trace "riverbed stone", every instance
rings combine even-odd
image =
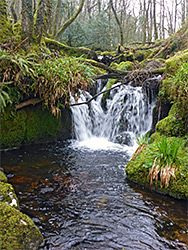
[[[22,213],[18,210],[2,202],[0,202],[0,249],[13,250],[11,249],[18,250],[37,250],[39,246],[42,242],[43,238],[39,230],[35,225],[33,221],[26,215]]]

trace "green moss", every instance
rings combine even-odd
[[[117,69],[120,70],[131,71],[137,68],[135,66],[132,62],[128,61],[125,61],[127,62],[122,62],[118,65]]]
[[[179,68],[183,63],[188,62],[188,50],[185,50],[185,51],[177,53],[175,56],[167,60],[166,61],[166,73],[171,75],[175,75],[177,72]]]
[[[97,56],[95,52],[87,48],[79,47],[81,48],[75,47],[70,47],[65,44],[59,42],[52,39],[46,38],[45,37],[45,42],[47,46],[51,49],[55,49],[60,51],[64,51],[62,52],[65,53],[70,56],[74,56],[78,57],[83,56],[86,58],[91,59],[97,59]]]
[[[40,232],[36,227],[33,221],[27,216],[22,213],[18,210],[4,203],[0,202],[0,249],[13,250],[11,249],[18,250],[36,250],[42,242],[43,238]]]
[[[154,189],[155,190],[174,197],[180,199],[187,199],[188,197],[188,184],[187,186],[188,180],[188,152],[187,148],[183,148],[178,152],[178,156],[181,160],[181,164],[178,165],[176,169],[175,174],[176,178],[174,179],[171,178],[169,185],[167,188],[161,188],[160,183],[160,176],[157,183],[153,182],[152,186],[150,188]],[[154,162],[154,160],[155,156],[154,156],[150,147],[154,148],[157,142],[156,140],[151,146],[148,146],[137,155],[136,157],[134,156],[127,165],[125,169],[126,174],[128,178],[129,179],[135,182],[143,185],[147,187],[149,187],[149,182],[147,179],[147,177],[149,173],[150,168],[146,167],[148,163],[152,158]]]
[[[133,52],[129,51],[126,52],[120,56],[119,57],[116,61],[118,64],[122,62],[131,61],[131,62],[134,61],[134,56]]]
[[[1,118],[0,136],[1,144],[1,148],[11,148],[15,146],[19,146],[23,144],[42,142],[55,141],[59,139],[63,140],[64,139],[69,139],[71,132],[71,123],[70,110],[66,109],[62,111],[62,115],[58,118],[54,116],[46,109],[42,110],[41,106],[39,105],[34,107],[33,106],[29,106],[19,111],[15,114],[11,114],[10,109],[4,112]]]
[[[7,178],[3,172],[1,170],[0,172],[0,182],[2,182],[6,183],[7,182]]]
[[[180,118],[181,117],[177,117],[178,112],[177,107],[174,103],[171,108],[169,112],[168,116],[161,120],[156,124],[156,133],[157,131],[160,135],[171,136],[184,136],[186,132],[182,122]]]
[[[13,185],[11,185],[7,183],[0,182],[0,202],[2,202],[6,203],[6,204],[16,208],[19,208],[19,205],[18,200],[16,196],[15,192],[12,186]]]
[[[24,140],[25,139],[26,123],[27,116],[25,111],[23,110],[18,111],[16,115],[12,114],[11,113],[9,108],[1,117],[0,137],[1,145],[3,147],[7,147],[20,146]]]
[[[150,141],[148,142],[153,143],[155,141],[159,141],[161,137],[161,134],[158,132],[156,132],[152,134],[150,138]]]
[[[61,130],[62,126],[60,119],[59,117],[59,119],[51,114],[48,110],[44,109],[45,110],[41,110],[40,106],[38,107],[34,107],[27,109],[27,113],[26,130],[26,141],[30,143],[31,142],[49,141],[54,140],[54,136],[55,137],[57,132]]]
[[[113,61],[110,65],[111,68],[116,69],[117,69],[119,64],[114,62]]]
[[[7,4],[5,0],[1,0],[0,3],[0,33],[1,43],[6,43],[11,37],[13,33],[12,34],[12,29],[11,25],[8,21],[7,16]]]
[[[105,90],[106,90],[110,89],[113,85],[114,84],[118,82],[118,79],[110,79],[108,82],[107,86]],[[110,95],[110,91],[106,92],[103,94],[102,100],[102,102],[105,106],[106,100],[107,99],[108,99]]]
[[[134,54],[134,60],[136,60],[140,62],[144,60],[149,57],[152,53],[152,50],[136,50]]]

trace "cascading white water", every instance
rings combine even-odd
[[[121,148],[126,147],[133,147],[135,144],[135,138],[136,136],[147,132],[151,128],[152,118],[152,110],[155,103],[149,104],[149,99],[143,92],[141,87],[133,87],[129,85],[121,85],[121,86],[111,91],[110,94],[109,99],[107,99],[105,112],[102,107],[102,94],[96,100],[92,100],[88,105],[85,104],[72,107],[73,120],[73,124],[75,136],[80,145],[86,146],[95,149],[107,149],[113,147]],[[93,97],[87,92],[83,92],[77,102],[84,102]],[[98,80],[99,92],[101,89],[101,82]],[[104,89],[106,89],[105,85]]]

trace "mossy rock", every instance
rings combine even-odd
[[[177,107],[174,103],[171,108],[169,112],[168,116],[161,120],[156,124],[156,132],[160,134],[160,135],[171,136],[184,136],[186,132],[182,122],[181,119],[182,118],[177,117],[178,112]],[[154,139],[154,136],[153,137]]]
[[[39,107],[38,107],[33,108],[33,107],[26,110],[27,114],[26,129],[26,140],[28,143],[35,142],[49,141],[54,140],[54,138],[59,130],[61,130],[62,126],[60,119],[59,117],[59,119],[51,114],[47,109],[42,110],[39,105]]]
[[[105,90],[107,90],[111,88],[114,84],[118,82],[118,79],[110,79],[108,82],[107,86]],[[104,93],[102,98],[102,102],[105,107],[106,101],[106,99],[109,99],[110,93],[110,91],[108,91]]]
[[[18,210],[2,202],[0,202],[0,249],[13,250],[11,249],[18,250],[37,250],[42,242],[43,238],[40,232],[37,228],[34,223],[29,217],[22,213]]]
[[[134,60],[136,60],[140,62],[144,60],[149,57],[152,53],[152,50],[136,50],[134,53]]]
[[[0,138],[2,148],[7,148],[21,145],[25,138],[26,126],[26,122],[27,116],[25,111],[23,110],[18,111],[17,114],[13,114],[11,113],[11,109],[6,110],[1,117]]]
[[[18,199],[17,198],[14,190],[12,186],[13,185],[11,185],[7,183],[0,182],[0,202],[2,202],[6,203],[6,204],[18,209],[19,207]]]
[[[150,188],[164,194],[167,194],[176,198],[181,199],[187,199],[188,197],[188,173],[187,169],[188,161],[187,157],[188,151],[187,149],[180,150],[179,154],[178,154],[182,161],[181,165],[179,165],[176,169],[175,174],[176,178],[174,179],[171,177],[168,187],[161,187],[160,184],[160,175],[157,184],[154,180],[151,186],[147,178],[149,173],[149,168],[146,167],[149,158],[151,162],[151,157],[153,157],[153,162],[155,157],[153,154],[151,149],[148,150],[149,145],[147,148],[143,149],[140,153],[135,156],[134,155],[125,168],[125,171],[128,179],[132,181],[142,185],[148,188]],[[154,148],[157,142],[156,140],[152,145]]]
[[[186,50],[181,52],[180,52],[176,54],[176,55],[171,58],[167,60],[166,61],[166,73],[171,75],[175,75],[177,72],[179,68],[183,63],[188,62],[188,50]]]
[[[113,61],[110,65],[111,68],[116,69],[117,69],[119,64],[114,62]]]
[[[71,119],[70,110],[66,109],[62,111],[62,115],[58,118],[54,116],[46,109],[42,109],[41,105],[34,106],[29,106],[23,109],[18,111],[13,115],[10,108],[4,112],[1,118],[0,136],[1,144],[1,148],[12,148],[15,146],[17,147],[23,144],[35,143],[44,142],[51,142],[59,140],[67,139],[71,139]]]
[[[119,57],[116,62],[119,64],[122,62],[131,61],[131,62],[134,61],[134,56],[133,52],[128,52],[130,51],[126,52],[120,56]]]
[[[133,63],[134,62],[127,61],[125,62],[121,62],[118,66],[117,68],[118,70],[131,71],[137,68],[135,66]]]
[[[0,170],[0,182],[2,182],[6,183],[7,182],[7,178],[4,173]]]
[[[156,142],[160,140],[161,136],[162,135],[158,132],[156,132],[152,134],[150,138],[149,142],[152,143],[156,141]]]

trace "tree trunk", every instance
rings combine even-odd
[[[75,20],[82,10],[85,0],[81,0],[80,3],[79,7],[78,8],[75,12],[63,25],[59,30],[57,33],[56,38],[57,39],[59,38],[61,34],[65,31],[70,24]]]
[[[35,34],[37,43],[40,43],[41,41],[42,35],[46,35],[48,30],[49,24],[51,20],[52,6],[52,0],[39,0],[38,5],[38,7],[36,11],[35,28]]]
[[[53,37],[56,37],[59,26],[59,19],[61,4],[62,0],[58,0],[56,6],[55,15],[53,23]]]
[[[113,5],[113,0],[110,0],[110,4],[115,17],[117,23],[119,27],[120,33],[120,45],[123,46],[124,42],[124,40],[122,26],[119,20],[115,9]]]
[[[14,24],[15,23],[18,21],[17,14],[16,15],[14,4],[15,6],[15,0],[12,0],[10,5],[10,9],[14,20]]]
[[[153,0],[153,17],[154,31],[154,39],[157,40],[158,38],[157,21],[156,23],[156,0]]]
[[[22,18],[22,38],[23,40],[28,37],[28,41],[31,43],[33,40],[33,26],[34,28],[33,19],[33,15],[32,0],[22,0],[22,12],[21,10]]]

